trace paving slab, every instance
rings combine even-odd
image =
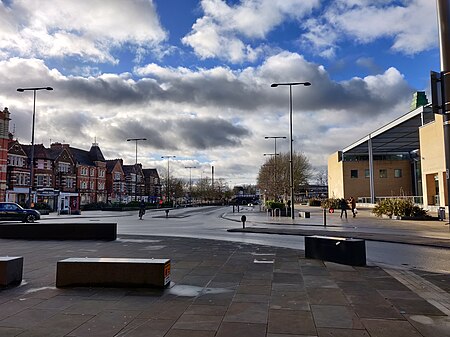
[[[185,238],[123,236],[113,242],[32,242],[17,240],[0,240],[0,250],[7,249],[9,254],[24,256],[24,280],[20,286],[0,290],[0,336],[49,337],[55,336],[136,337],[185,337],[234,336],[259,337],[352,336],[356,337],[375,336],[445,336],[450,329],[450,321],[446,309],[435,304],[441,298],[448,298],[448,293],[437,285],[445,285],[447,275],[397,271],[377,266],[353,267],[317,260],[305,259],[303,251],[290,249],[239,243]],[[144,258],[169,258],[173,261],[171,285],[165,289],[127,289],[76,287],[65,289],[55,289],[56,264],[58,260],[74,256]],[[437,284],[431,286],[433,279]]]

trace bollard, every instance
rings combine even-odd
[[[231,206],[233,207],[233,213],[235,213],[235,205]]]
[[[167,209],[165,210],[166,218],[168,218],[169,212],[169,210]]]
[[[240,210],[239,205],[237,205],[237,211],[239,214]]]
[[[243,225],[243,229],[245,229],[246,216],[244,215],[242,215],[241,220]]]
[[[327,224],[326,225],[326,220],[327,210],[325,207],[323,210],[323,224],[325,228]]]

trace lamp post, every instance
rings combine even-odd
[[[277,149],[276,145],[277,143],[277,139],[285,139],[288,137],[282,136],[265,136],[265,139],[274,139],[274,151],[275,155],[274,164],[275,168],[274,169],[274,179],[275,197],[278,197],[277,192],[277,161],[276,156],[278,155],[277,153]]]
[[[190,174],[189,183],[189,191],[190,195],[189,196],[191,202],[192,198],[192,179],[191,170],[194,168],[196,168],[196,166],[188,166],[184,168],[189,169]]]
[[[127,139],[127,141],[135,141],[135,201],[137,201],[137,180],[138,174],[137,149],[137,145],[138,141],[145,141],[148,139],[144,138],[129,138],[131,139]]]
[[[172,155],[164,155],[166,156],[161,156],[161,158],[165,159],[166,157],[167,161],[167,184],[166,197],[167,201],[170,201],[170,191],[169,193],[170,187],[170,176],[169,172],[170,168],[169,161],[170,163],[170,158],[176,158],[176,156]]]
[[[271,87],[285,86],[289,86],[289,90],[290,122],[290,179],[291,201],[291,219],[294,219],[294,178],[293,173],[294,175],[293,168],[293,137],[292,133],[293,123],[292,98],[292,86],[302,85],[305,86],[309,86],[312,84],[309,82],[288,82],[286,83],[271,83]]]
[[[54,89],[51,87],[31,87],[29,88],[18,88],[17,91],[20,92],[29,91],[33,91],[33,103],[32,126],[31,146],[30,163],[30,184],[28,196],[28,203],[27,207],[31,208],[31,203],[32,193],[34,182],[34,143],[35,125],[36,103],[36,91],[41,90],[46,90],[51,91]]]

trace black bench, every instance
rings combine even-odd
[[[170,283],[170,259],[144,259],[122,258],[69,258],[58,262],[57,263],[56,287],[83,286],[120,287],[167,287]]]
[[[7,239],[45,240],[94,240],[113,241],[117,239],[117,223],[53,223],[22,223],[0,224],[0,238]]]
[[[6,287],[11,285],[20,284],[22,280],[23,268],[23,257],[12,257],[9,256],[5,257],[0,257],[0,287]]]
[[[308,258],[318,259],[347,265],[358,266],[366,266],[366,255],[365,240],[359,239],[335,237],[319,236],[305,236],[305,257]]]

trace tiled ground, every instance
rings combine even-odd
[[[72,241],[26,241],[0,240],[0,256],[24,256],[24,282],[19,286],[0,291],[0,337],[19,336],[23,337],[50,336],[133,336],[200,337],[207,336],[230,337],[365,336],[434,336],[450,336],[450,318],[379,267],[351,267],[315,260],[305,259],[303,251],[271,247],[216,241],[179,238],[125,236],[114,242]],[[69,257],[97,257],[170,258],[172,265],[172,285],[169,289],[55,288],[56,261]],[[438,275],[423,275],[429,279]]]

